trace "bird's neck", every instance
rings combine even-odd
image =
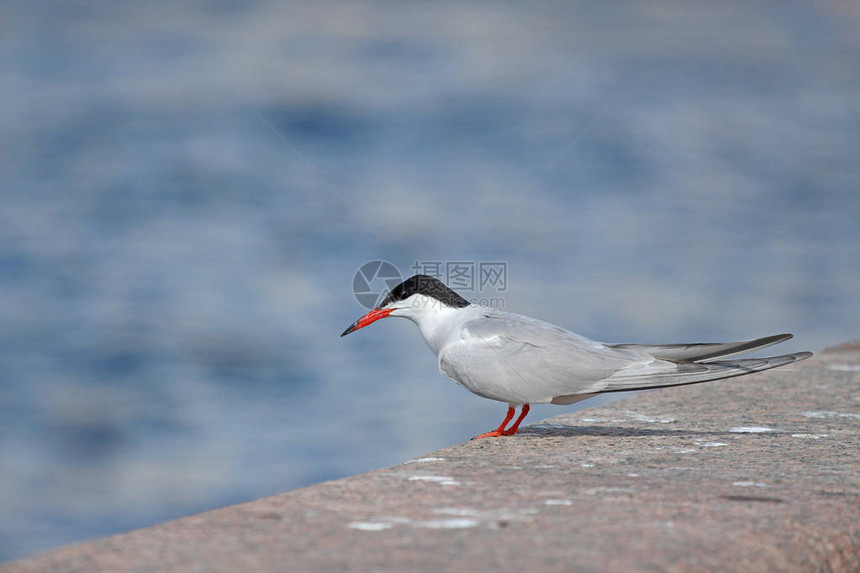
[[[418,327],[426,343],[436,354],[449,343],[459,337],[460,327],[464,321],[466,314],[471,314],[471,307],[461,308],[453,308],[444,305],[429,312],[414,315],[409,317]]]

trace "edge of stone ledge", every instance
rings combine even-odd
[[[823,354],[827,353],[844,352],[860,352],[860,339],[854,339],[826,348],[819,353]]]
[[[520,438],[461,443],[402,464],[185,517],[141,529],[61,547],[0,565],[2,573],[62,571],[275,571],[287,559],[302,570],[439,570],[456,559],[461,571],[496,562],[496,572],[533,568],[561,571],[572,559],[593,565],[582,570],[651,570],[671,563],[678,569],[722,570],[849,571],[860,561],[860,502],[858,480],[846,479],[845,466],[858,458],[855,378],[860,359],[860,339],[827,348],[794,369],[753,374],[759,379],[636,394],[627,399],[549,418],[524,427]],[[540,538],[539,556],[516,553]],[[433,514],[441,509],[476,512]]]

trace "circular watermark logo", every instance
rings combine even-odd
[[[386,261],[375,260],[363,264],[356,272],[353,279],[353,292],[356,299],[361,305],[368,309],[374,309],[393,288],[402,282],[402,276],[394,265]]]

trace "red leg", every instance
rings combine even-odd
[[[508,423],[513,417],[515,410],[513,406],[509,406],[506,417],[501,424],[496,430],[479,435],[474,437],[473,439],[479,439],[489,437],[498,437],[502,435],[505,427]]]
[[[502,430],[502,435],[508,436],[516,434],[518,432],[518,428],[520,424],[529,412],[530,408],[529,404],[523,404],[520,415],[512,426],[506,430]]]

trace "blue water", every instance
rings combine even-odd
[[[352,295],[353,274],[365,261],[389,260],[406,276],[415,262],[505,262],[507,290],[463,294],[500,298],[506,309],[545,318],[602,341],[669,342],[736,339],[789,331],[797,335],[782,350],[818,349],[859,336],[860,314],[860,11],[852,4],[684,3],[661,2],[401,5],[394,3],[160,2],[135,5],[11,0],[0,11],[0,468],[0,560],[404,461],[497,426],[505,406],[472,396],[443,377],[412,324],[387,320],[344,339],[337,335],[365,311]],[[529,421],[571,409],[538,407]]]

